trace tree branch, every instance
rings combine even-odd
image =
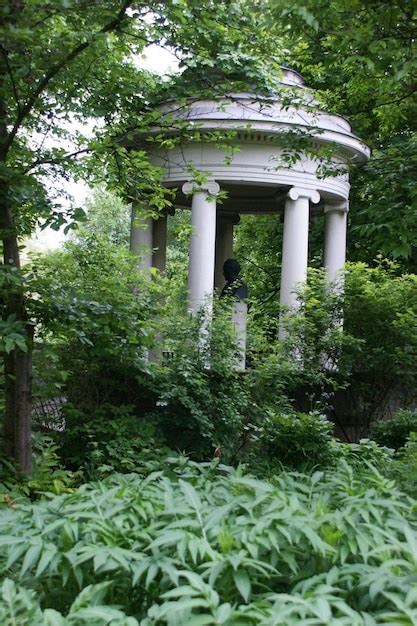
[[[93,150],[90,148],[83,148],[56,158],[46,159],[39,158],[29,165],[24,171],[25,174],[29,173],[33,169],[41,165],[58,165],[63,164],[66,160],[71,159],[80,155],[88,153]]]
[[[11,80],[13,92],[17,107],[18,115],[20,114],[21,108],[19,99],[16,85],[14,79],[13,73],[9,63],[7,52],[1,44],[0,45],[0,49],[4,58],[8,74],[9,74]]]
[[[76,58],[86,49],[91,46],[91,42],[99,35],[110,32],[116,29],[126,15],[126,11],[133,2],[133,0],[125,0],[122,7],[114,19],[109,22],[93,35],[89,41],[85,41],[77,46],[61,60],[50,68],[39,82],[32,94],[26,103],[21,109],[18,115],[15,123],[8,137],[4,150],[5,157],[11,145],[24,120],[31,112],[38,98],[44,91],[49,84],[55,77],[62,70]]]

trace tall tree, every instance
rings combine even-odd
[[[31,469],[30,441],[31,353],[33,327],[26,314],[23,283],[19,275],[20,265],[18,235],[27,229],[43,215],[39,208],[52,207],[45,190],[36,175],[46,174],[45,166],[55,164],[62,168],[63,147],[46,149],[48,135],[66,137],[61,123],[69,119],[69,103],[77,98],[80,77],[85,76],[85,63],[91,66],[95,58],[107,48],[111,36],[120,29],[127,18],[127,10],[132,3],[128,0],[119,3],[105,2],[89,10],[80,2],[47,2],[12,0],[3,3],[0,12],[1,45],[0,50],[0,227],[3,250],[2,285],[3,289],[3,322],[7,331],[7,323],[14,332],[10,333],[5,348],[5,393],[6,397],[5,434],[6,451],[18,462],[22,471],[29,473]],[[35,136],[41,137],[34,148]]]
[[[158,42],[171,47],[186,66],[199,62],[201,67],[224,66],[255,75],[257,66],[251,18],[252,4],[241,1],[219,0],[202,3],[196,0],[100,0],[96,2],[81,0],[4,0],[0,8],[0,230],[3,251],[1,274],[2,341],[0,346],[5,362],[6,413],[4,430],[6,450],[17,462],[23,472],[30,472],[30,355],[34,325],[26,315],[24,283],[20,275],[19,238],[41,221],[58,226],[77,217],[76,212],[63,212],[53,190],[60,178],[68,178],[70,172],[86,168],[85,155],[93,154],[114,187],[130,199],[140,190],[154,189],[154,195],[158,200],[158,173],[150,167],[140,150],[128,152],[116,138],[129,127],[122,122],[129,118],[136,128],[144,128],[155,119],[150,101],[156,82],[155,77],[137,67],[136,59],[149,43]],[[92,117],[100,122],[92,138],[83,131]],[[81,130],[74,130],[74,121]]]
[[[417,12],[414,0],[374,0],[365,3],[354,0],[309,0],[285,2],[266,1],[262,5],[264,9],[264,26],[281,37],[283,32],[288,43],[288,63],[303,74],[308,84],[315,89],[330,111],[347,116],[352,123],[354,132],[371,147],[373,153],[368,165],[359,171],[352,173],[350,244],[350,259],[370,260],[380,253],[398,259],[404,269],[417,270],[417,198],[414,181],[417,170],[416,122],[417,118],[417,56],[416,51],[417,29]]]

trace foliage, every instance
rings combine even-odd
[[[234,254],[242,266],[242,275],[249,288],[249,295],[252,302],[256,304],[258,314],[271,318],[277,323],[278,315],[278,297],[280,280],[282,237],[282,222],[277,216],[263,215],[242,215],[240,223],[235,229]]]
[[[412,406],[415,399],[417,346],[416,276],[412,274],[398,275],[398,264],[380,260],[377,266],[372,268],[362,263],[347,264],[343,278],[344,290],[330,287],[323,270],[310,268],[307,284],[299,289],[299,305],[296,311],[286,315],[281,323],[286,333],[285,341],[279,341],[277,335],[278,320],[254,300],[248,320],[248,383],[252,400],[258,407],[280,413],[291,412],[291,406],[303,411],[320,410],[339,424],[355,428],[358,439],[368,435],[371,421],[384,417],[389,412],[391,403],[400,401],[404,407]]]
[[[370,261],[380,254],[393,258],[407,271],[417,272],[417,251],[415,245],[415,232],[417,200],[413,183],[417,166],[417,140],[415,134],[401,132],[392,136],[374,150],[372,158],[363,171],[358,172],[353,181],[355,209],[350,228],[352,244],[349,251],[350,258]]]
[[[396,266],[380,263],[376,268],[370,268],[362,264],[352,264],[347,267],[345,282],[344,315],[346,333],[356,338],[357,342],[354,352],[349,356],[352,364],[349,391],[350,407],[352,421],[359,418],[368,429],[371,420],[384,415],[391,399],[396,396],[400,398],[404,408],[412,404],[416,386],[417,330],[417,278],[414,274],[396,275]]]
[[[159,296],[158,284],[136,271],[134,259],[125,251],[110,244],[103,238],[91,234],[78,243],[68,243],[64,252],[60,251],[48,255],[36,257],[27,271],[32,295],[31,304],[32,315],[39,321],[39,336],[44,341],[42,350],[35,351],[34,356],[43,365],[38,384],[42,390],[45,360],[54,352],[56,381],[62,388],[64,374],[66,393],[70,399],[78,399],[84,406],[95,402],[98,396],[105,402],[107,397],[112,402],[111,393],[118,391],[121,403],[126,402],[129,382],[139,373],[145,374],[149,369],[145,350],[153,344],[154,325],[152,321]],[[48,380],[48,385],[53,387],[52,381]]]
[[[296,313],[288,316],[285,321],[286,339],[282,344],[276,343],[276,330],[266,328],[266,337],[261,344],[261,350],[254,344],[254,360],[260,373],[266,366],[266,375],[260,379],[263,389],[268,390],[267,379],[269,372],[272,385],[279,374],[278,388],[285,381],[284,390],[290,398],[298,399],[304,394],[309,400],[308,409],[322,409],[323,394],[335,393],[342,401],[325,402],[327,409],[343,423],[362,425],[361,435],[368,433],[371,420],[384,416],[393,398],[401,398],[404,407],[412,405],[417,382],[415,364],[417,357],[417,317],[416,276],[411,274],[398,276],[396,264],[380,262],[374,269],[360,263],[347,265],[344,276],[344,292],[329,288],[323,271],[310,269],[307,285],[299,290],[299,307]],[[254,330],[266,324],[260,316],[254,326]]]
[[[17,349],[26,353],[28,352],[28,345],[25,335],[25,323],[14,313],[10,313],[9,306],[10,300],[13,300],[23,287],[24,283],[23,278],[19,272],[13,267],[0,267],[0,312],[1,316],[0,321],[0,353],[3,358]]]
[[[238,436],[243,428],[244,417],[249,401],[245,383],[245,374],[236,368],[238,354],[229,312],[218,306],[213,321],[208,331],[204,310],[192,317],[180,312],[173,313],[172,300],[167,303],[166,315],[161,324],[164,333],[163,342],[166,357],[161,366],[155,371],[152,383],[156,401],[155,416],[171,448],[184,450],[198,460],[211,458],[215,449],[220,446],[229,461],[236,448]]]
[[[390,419],[377,421],[371,424],[371,436],[378,444],[387,446],[396,450],[403,448],[407,440],[411,433],[417,433],[417,411],[405,410],[399,410]]]
[[[90,477],[100,465],[122,469],[118,455],[126,445],[124,468],[134,469],[134,458],[143,446],[140,440],[136,446],[134,431],[119,441],[115,450],[114,435],[130,422],[134,430],[144,426],[143,420],[136,423],[133,415],[158,425],[158,430],[172,448],[186,450],[199,459],[210,458],[218,445],[228,458],[236,450],[238,437],[243,428],[248,399],[244,375],[236,370],[236,345],[229,312],[218,308],[210,332],[201,332],[202,317],[190,317],[184,310],[183,285],[179,279],[168,282],[158,277],[153,280],[134,269],[135,260],[102,238],[89,236],[77,243],[71,242],[64,251],[36,258],[28,271],[28,279],[32,292],[32,309],[38,319],[43,345],[35,350],[35,389],[40,398],[64,396],[71,402],[64,409],[68,419],[64,457],[74,468],[84,465],[83,458],[95,459],[88,471]],[[125,412],[125,404],[131,404],[134,410],[130,419]],[[92,456],[91,446],[93,441],[100,443]]]
[[[189,624],[290,625],[336,623],[357,626],[387,623],[414,624],[417,612],[415,589],[416,524],[410,501],[372,467],[356,473],[345,462],[329,471],[308,474],[282,473],[269,482],[258,480],[242,472],[215,463],[198,465],[182,457],[167,460],[145,479],[135,475],[116,475],[100,483],[82,486],[77,493],[7,511],[0,517],[0,568],[3,580],[2,624],[12,624],[14,610],[23,626],[39,623],[74,624],[109,624],[112,615],[115,624]]]
[[[187,281],[189,245],[192,229],[191,222],[191,212],[187,210],[176,209],[175,215],[168,218],[167,229],[167,255],[166,274],[170,281],[170,285],[177,285],[178,291],[181,291],[183,300],[186,297],[185,288]]]
[[[323,411],[328,409],[329,400],[334,392],[345,387],[349,379],[352,363],[352,356],[358,344],[356,337],[341,330],[341,325],[343,302],[340,291],[330,289],[323,271],[310,269],[308,283],[299,289],[299,305],[296,311],[284,311],[280,322],[286,338],[278,339],[278,320],[265,315],[265,311],[255,303],[249,316],[248,331],[248,358],[250,365],[249,378],[254,399],[261,407],[270,408],[273,412],[286,411],[292,406],[296,406],[304,411],[316,410]]]
[[[406,442],[404,447],[399,449],[390,469],[390,474],[397,482],[401,487],[401,489],[416,499],[417,495],[417,436],[416,432],[411,432]]]
[[[98,479],[112,474],[116,472],[128,473],[133,471],[137,473],[146,472],[148,467],[166,453],[162,434],[155,429],[155,424],[142,418],[137,417],[133,412],[134,406],[113,406],[105,403],[92,408],[90,414],[67,403],[63,409],[63,415],[65,422],[65,429],[58,438],[61,457],[66,466],[74,467],[81,470],[86,479]]]
[[[330,464],[334,457],[333,439],[332,434],[333,424],[317,412],[280,414],[269,412],[260,424],[258,438],[263,457],[265,453],[270,463],[298,469],[315,466]]]
[[[368,467],[371,465],[378,468],[381,473],[386,476],[390,476],[389,472],[392,464],[394,451],[392,449],[380,446],[374,441],[370,439],[362,439],[357,443],[344,443],[334,440],[332,443],[334,450],[334,455],[336,459],[343,459],[352,467],[360,470]]]
[[[366,434],[370,419],[382,416],[393,393],[401,394],[404,403],[411,402],[415,382],[415,276],[396,276],[396,267],[382,264],[373,269],[360,264],[349,265],[345,277],[345,293],[329,290],[323,271],[310,270],[308,285],[300,291],[300,305],[297,315],[286,318],[287,340],[278,342],[276,320],[265,318],[254,304],[249,317],[248,371],[240,374],[235,367],[235,345],[227,312],[217,311],[211,331],[201,339],[201,317],[190,318],[183,312],[184,290],[180,270],[169,285],[161,279],[150,281],[133,269],[133,260],[109,243],[89,236],[85,241],[69,244],[65,252],[36,259],[30,271],[34,312],[43,323],[40,328],[45,339],[42,350],[34,350],[38,393],[65,394],[85,416],[86,421],[102,414],[101,405],[135,405],[135,413],[156,421],[170,448],[185,450],[199,460],[209,458],[219,445],[229,462],[237,462],[251,445],[252,436],[267,414],[293,414],[295,407],[303,412],[318,410],[345,424],[359,423]],[[331,395],[341,390],[346,400],[342,403]],[[171,261],[173,267],[183,263],[177,258]],[[339,325],[344,317],[344,333]],[[53,369],[46,367],[47,362],[54,363]],[[189,227],[179,223],[180,231]]]
[[[79,481],[80,475],[63,467],[58,446],[51,437],[37,434],[35,440],[33,462],[33,471],[30,477],[20,475],[11,461],[2,455],[0,459],[0,508],[5,507],[15,508],[24,498],[36,499],[53,495],[72,492]]]
[[[85,219],[77,229],[76,240],[81,241],[85,238],[88,239],[92,236],[117,246],[127,246],[129,240],[130,224],[130,216],[131,210],[129,206],[123,203],[118,196],[102,187],[95,187],[85,202],[86,215]]]

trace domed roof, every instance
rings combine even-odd
[[[302,76],[296,70],[291,69],[281,65],[282,77],[279,82],[284,85],[291,86],[304,86],[305,82]]]
[[[362,164],[368,160],[370,152],[367,146],[353,134],[349,122],[343,117],[326,112],[300,74],[291,69],[282,66],[280,75],[271,81],[269,93],[264,89],[262,94],[244,90],[244,81],[229,75],[230,83],[223,82],[214,86],[212,95],[206,90],[193,96],[180,97],[181,90],[177,90],[174,98],[158,103],[159,118],[154,127],[141,136],[139,143],[150,154],[151,162],[163,170],[162,180],[165,186],[177,188],[177,206],[188,206],[191,200],[181,192],[182,184],[190,180],[196,172],[210,180],[216,180],[229,196],[219,207],[219,211],[258,212],[282,210],[284,197],[291,187],[295,186],[318,192],[324,202],[349,198],[349,184],[347,169],[351,164]],[[181,84],[191,88],[192,71]]]
[[[370,149],[353,134],[350,123],[344,117],[323,111],[313,91],[306,86],[303,78],[297,71],[281,66],[282,73],[273,94],[263,95],[249,91],[235,91],[211,97],[188,97],[185,104],[179,106],[177,100],[167,100],[157,107],[161,113],[187,123],[189,130],[196,126],[201,131],[229,131],[233,130],[262,133],[266,133],[270,136],[282,136],[286,133],[293,133],[300,137],[309,138],[316,143],[336,146],[343,150],[347,162],[355,164],[364,164],[370,157]]]

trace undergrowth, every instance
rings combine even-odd
[[[116,474],[100,482],[82,485],[76,493],[60,495],[34,504],[27,502],[3,512],[0,518],[0,569],[2,576],[0,615],[1,626],[83,626],[135,626],[224,624],[230,626],[338,625],[417,624],[417,556],[416,503],[397,490],[394,484],[367,463],[355,469],[342,460],[337,468],[309,473],[282,472],[268,481],[258,480],[240,468],[234,469],[217,463],[197,464],[184,457],[161,459],[157,469],[144,478],[136,474]]]

